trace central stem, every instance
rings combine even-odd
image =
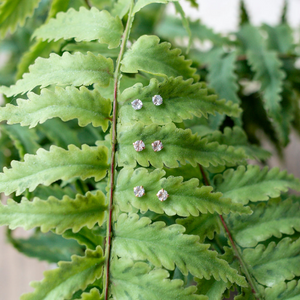
[[[110,175],[111,173],[110,182],[110,195],[108,211],[107,225],[106,248],[105,252],[106,258],[106,272],[104,288],[104,299],[108,300],[109,294],[109,279],[110,265],[111,251],[112,229],[112,222],[113,204],[113,200],[115,173],[115,158],[117,139],[117,116],[118,92],[120,77],[121,76],[120,71],[121,61],[122,61],[129,35],[133,20],[132,10],[133,8],[133,0],[131,4],[127,22],[125,30],[123,36],[119,54],[117,59],[115,71],[114,76],[114,93],[113,106],[112,129],[112,138],[111,161],[111,166]]]

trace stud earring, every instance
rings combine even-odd
[[[145,195],[145,191],[143,187],[144,186],[137,186],[133,188],[134,192],[134,193],[136,197],[141,197]]]
[[[160,189],[156,195],[157,196],[159,200],[163,202],[163,201],[168,200],[166,199],[170,196],[169,195],[166,190],[162,189],[161,190]]]
[[[145,145],[143,141],[142,140],[138,140],[133,143],[134,149],[138,152],[139,152],[145,149]]]
[[[143,104],[141,100],[139,99],[135,99],[135,100],[131,102],[132,107],[136,110],[140,110],[143,106]]]
[[[162,104],[163,102],[163,98],[159,95],[155,95],[152,97],[152,101],[154,105],[158,106]]]
[[[161,141],[160,140],[156,140],[158,141],[155,141],[151,144],[154,151],[157,152],[162,150],[163,149],[163,145]]]

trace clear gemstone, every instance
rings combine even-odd
[[[136,110],[140,110],[143,106],[143,104],[141,100],[139,99],[137,99],[131,102],[132,107]]]
[[[145,191],[143,187],[144,186],[137,186],[135,187],[134,188],[134,193],[136,197],[141,197],[145,195]]]
[[[164,201],[167,200],[168,196],[169,198],[169,195],[166,190],[162,189],[161,190],[160,189],[156,195],[160,201]]]
[[[141,140],[139,140],[133,143],[133,145],[135,150],[139,152],[145,149],[145,145],[143,141]]]
[[[160,140],[156,140],[158,141],[155,141],[151,144],[154,151],[157,152],[162,150],[163,149],[163,145],[161,141]]]
[[[163,102],[163,98],[159,95],[154,95],[152,98],[153,105],[154,104],[157,106],[161,105]]]

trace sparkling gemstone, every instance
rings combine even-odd
[[[164,201],[167,200],[168,196],[169,198],[169,195],[166,190],[162,189],[161,190],[160,189],[156,195],[160,201]]]
[[[138,152],[139,152],[145,149],[145,145],[143,141],[141,140],[137,140],[137,141],[133,143],[134,149]]]
[[[132,107],[136,110],[140,110],[143,106],[143,104],[141,100],[139,99],[137,99],[131,102]]]
[[[163,149],[163,145],[161,141],[160,140],[156,140],[158,141],[155,141],[151,144],[154,151],[157,152],[162,150]]]
[[[154,104],[157,106],[161,105],[163,102],[163,98],[159,95],[154,95],[152,98],[153,105]]]
[[[134,193],[136,197],[141,197],[145,195],[145,191],[143,187],[144,186],[137,186],[135,187],[134,188]]]

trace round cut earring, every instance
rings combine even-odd
[[[152,97],[152,101],[154,105],[158,106],[162,104],[163,102],[163,98],[159,95],[155,95]]]
[[[141,197],[145,195],[145,191],[143,187],[144,186],[137,186],[133,188],[134,192],[134,193],[136,197]]]
[[[142,140],[138,140],[133,143],[134,149],[138,152],[139,152],[145,149],[145,145],[143,141]]]
[[[156,140],[158,141],[155,141],[151,144],[154,151],[157,152],[162,150],[163,149],[163,145],[161,141],[160,140]]]
[[[163,202],[163,201],[168,200],[166,199],[170,196],[169,195],[166,190],[162,189],[161,190],[160,189],[156,195],[157,196],[159,200]]]
[[[141,100],[139,99],[135,99],[135,100],[131,102],[132,107],[136,110],[140,110],[143,106],[143,104]]]

